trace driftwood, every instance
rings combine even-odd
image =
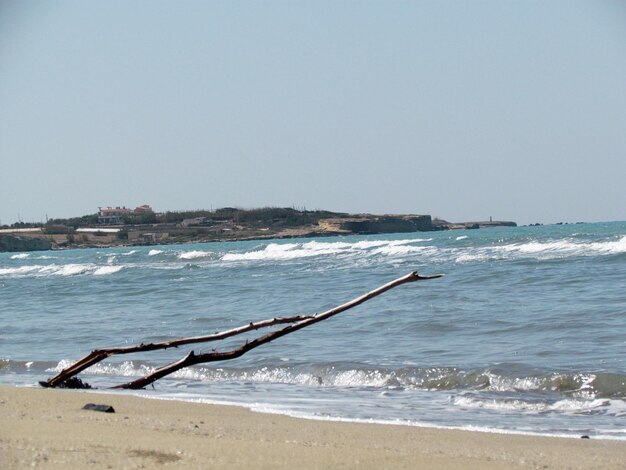
[[[239,327],[209,335],[201,336],[180,338],[156,343],[143,343],[131,346],[107,348],[94,350],[89,354],[45,382],[39,382],[43,387],[57,387],[66,382],[72,377],[89,367],[111,356],[166,349],[183,345],[221,340],[230,337],[258,329],[272,326],[278,324],[291,323],[312,317],[308,316],[294,316],[292,317],[283,317],[270,319],[244,325]],[[78,388],[88,388],[80,386]]]
[[[310,315],[300,315],[288,317],[278,317],[250,323],[239,327],[209,335],[182,338],[156,343],[141,344],[132,346],[97,349],[48,380],[39,383],[45,387],[70,387],[72,382],[83,383],[75,377],[78,373],[110,356],[165,349],[190,344],[200,343],[220,340],[255,330],[281,324],[289,324],[286,327],[266,334],[246,343],[240,347],[229,351],[221,352],[214,350],[209,353],[196,354],[192,351],[178,361],[168,364],[141,378],[112,388],[131,389],[141,389],[159,379],[186,367],[202,363],[214,362],[238,358],[249,351],[283,336],[331,317],[360,304],[393,288],[406,283],[422,280],[438,278],[443,274],[422,276],[414,272],[395,280],[350,301],[321,313]]]

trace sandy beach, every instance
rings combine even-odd
[[[326,468],[427,468],[448,469],[573,468],[623,469],[626,461],[626,442],[606,440],[559,438],[458,431],[400,426],[307,420],[253,412],[243,408],[147,399],[123,395],[0,386],[0,468],[154,468],[296,468],[303,469]],[[116,413],[82,410],[87,403],[112,405]]]

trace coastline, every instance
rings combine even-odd
[[[37,251],[70,248],[99,248],[237,241],[378,234],[427,232],[450,230],[504,227],[516,227],[517,223],[510,221],[480,221],[452,223],[426,215],[410,214],[350,214],[325,211],[301,211],[287,208],[277,209],[239,210],[241,209],[221,209],[229,215],[200,211],[195,213],[196,217],[171,221],[163,214],[151,213],[150,222],[139,219],[122,223],[122,219],[93,215],[77,219],[59,220],[56,225],[34,225],[29,228],[0,228],[0,252]]]
[[[501,469],[518,468],[622,468],[626,457],[626,443],[621,441],[516,435],[391,425],[311,420],[254,412],[241,407],[149,399],[122,394],[0,386],[0,461],[8,468],[65,468],[69,465],[96,468],[127,468],[183,466],[187,468],[377,468]],[[81,409],[87,402],[114,406],[115,413],[105,413]]]

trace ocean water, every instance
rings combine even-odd
[[[33,387],[96,348],[144,343],[211,333],[271,317],[319,313],[415,270],[422,274],[446,273],[443,278],[403,285],[346,312],[250,351],[239,359],[194,366],[160,380],[143,391],[127,392],[157,398],[238,404],[257,410],[320,419],[361,421],[507,432],[626,439],[626,222],[305,239],[276,240],[0,254],[0,383]],[[227,351],[265,332],[261,330],[221,342],[191,345],[164,351],[115,356],[81,373],[78,377],[100,390],[135,379],[190,352]]]

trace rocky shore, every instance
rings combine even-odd
[[[0,252],[12,252],[35,251],[43,251],[52,249],[53,245],[52,241],[46,238],[42,237],[21,236],[12,234],[0,234]]]

